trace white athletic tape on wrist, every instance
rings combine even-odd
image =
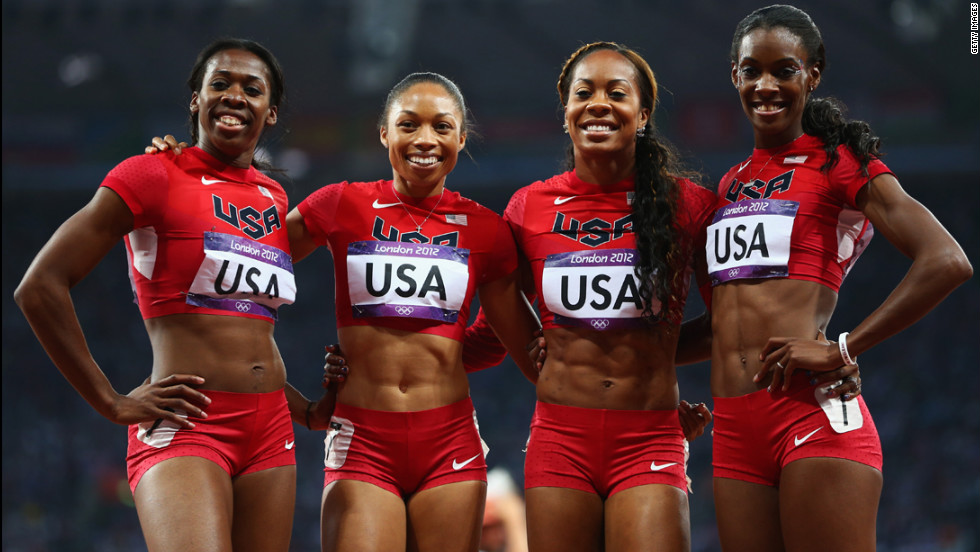
[[[846,339],[850,332],[842,332],[838,338],[838,343],[840,352],[842,359],[846,365],[853,366],[857,366],[857,361],[856,356],[852,358],[848,351]]]

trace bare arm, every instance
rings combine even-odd
[[[540,323],[523,293],[518,279],[519,269],[509,275],[481,285],[479,291],[482,308],[495,333],[524,374],[532,383],[536,383],[538,372],[526,349],[527,344],[536,341],[535,334],[540,328]]]
[[[297,208],[293,208],[287,215],[286,222],[292,258],[293,262],[297,262],[303,259],[315,250],[317,246],[313,236],[309,231],[302,215]]]
[[[33,261],[15,292],[15,299],[50,358],[69,382],[96,411],[115,423],[128,424],[162,418],[172,421],[184,427],[194,427],[192,423],[174,413],[175,408],[196,416],[203,416],[203,410],[196,405],[205,406],[211,401],[189,385],[200,385],[205,380],[198,376],[174,374],[154,383],[145,382],[127,395],[117,393],[92,356],[76,315],[70,292],[133,226],[133,215],[118,194],[106,188],[100,188],[90,202],[59,228]]]
[[[711,316],[710,311],[706,311],[699,316],[684,322],[681,326],[675,357],[675,365],[692,364],[710,359],[712,343]]]
[[[857,196],[858,205],[879,232],[912,261],[909,271],[880,306],[851,331],[846,340],[850,356],[855,357],[914,323],[930,311],[958,286],[970,278],[974,271],[961,247],[929,210],[907,194],[893,175],[883,174],[874,178]],[[778,361],[787,368],[785,378],[795,369],[824,371],[839,368],[843,363],[838,343],[782,338],[772,338],[762,352],[764,363],[760,373],[767,371]]]

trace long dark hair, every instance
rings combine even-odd
[[[661,304],[661,318],[669,318],[672,300],[677,298],[684,283],[683,248],[690,245],[681,244],[676,226],[678,193],[678,178],[695,178],[693,173],[683,168],[672,145],[655,133],[653,112],[657,102],[658,85],[653,72],[648,63],[635,51],[614,42],[597,42],[583,45],[571,55],[565,63],[558,81],[557,87],[562,106],[567,105],[574,68],[583,59],[595,51],[610,50],[620,54],[633,64],[636,70],[642,106],[650,110],[650,116],[642,134],[637,136],[635,152],[635,192],[632,204],[633,228],[639,260],[635,265],[635,272],[640,284],[639,292],[644,306],[643,315],[648,318],[653,316],[651,300],[655,297]],[[574,146],[569,149],[569,167],[574,168]]]
[[[812,94],[806,101],[802,118],[803,132],[822,139],[828,160],[821,169],[827,171],[835,165],[838,159],[836,151],[841,144],[847,145],[857,157],[865,174],[869,162],[880,157],[879,147],[881,140],[864,121],[846,119],[846,105],[834,97],[815,98]],[[748,34],[757,29],[768,30],[782,27],[799,38],[807,55],[806,65],[818,68],[822,74],[826,66],[825,49],[820,31],[807,13],[793,6],[785,5],[773,5],[756,10],[743,19],[736,27],[731,46],[730,56],[732,63],[737,63],[742,40]]]
[[[188,86],[192,93],[199,93],[202,87],[208,61],[219,52],[230,50],[241,50],[249,52],[255,55],[264,62],[268,69],[271,78],[270,87],[270,105],[281,108],[285,101],[285,81],[282,69],[277,59],[267,48],[252,40],[236,38],[222,38],[216,40],[204,48],[198,55],[187,81]],[[198,131],[198,114],[191,111],[188,121],[188,125],[193,144],[197,144],[199,138]],[[275,170],[268,162],[260,160],[253,156],[252,165],[261,170]]]

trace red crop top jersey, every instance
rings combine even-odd
[[[479,285],[513,273],[517,266],[516,250],[508,228],[498,214],[447,189],[439,195],[418,200],[397,193],[389,179],[374,182],[342,183],[328,185],[313,193],[297,207],[317,244],[329,247],[334,259],[337,326],[375,325],[447,337],[460,341],[469,319],[470,303]]]
[[[637,255],[633,230],[632,200],[635,191],[632,177],[609,187],[584,182],[570,171],[524,187],[514,194],[505,212],[504,218],[510,225],[520,249],[528,259],[533,273],[543,326],[550,329],[559,326],[585,327],[600,330],[638,327],[645,323],[642,317],[643,307],[634,268]],[[676,303],[671,305],[669,323],[678,325],[682,316],[695,248],[702,238],[715,202],[714,193],[687,180],[679,180],[676,222],[682,253],[678,268],[685,271],[684,282]],[[651,307],[655,317],[662,309],[658,302]]]
[[[855,207],[856,195],[868,181],[890,170],[880,160],[872,159],[865,174],[853,152],[845,145],[837,147],[838,161],[828,172],[820,171],[827,158],[821,139],[805,134],[789,144],[771,149],[756,149],[749,159],[729,170],[720,182],[715,213],[706,236],[706,250],[708,269],[712,286],[739,279],[784,277],[820,283],[838,292],[845,276],[871,239],[873,228],[862,212]]]
[[[176,156],[170,152],[132,157],[112,169],[101,185],[119,194],[134,215],[134,230],[125,238],[131,279],[138,305],[144,319],[179,313],[239,316],[274,321],[279,307],[295,301],[296,289],[284,216],[288,208],[288,200],[282,186],[252,167],[244,169],[227,166],[195,146]]]

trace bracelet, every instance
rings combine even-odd
[[[850,332],[842,332],[838,338],[838,343],[841,356],[844,363],[849,366],[857,366],[857,361],[856,357],[852,358],[848,351],[846,339]]]
[[[311,430],[310,421],[310,414],[311,410],[314,405],[314,401],[309,401],[306,411],[305,419],[308,430]]]

